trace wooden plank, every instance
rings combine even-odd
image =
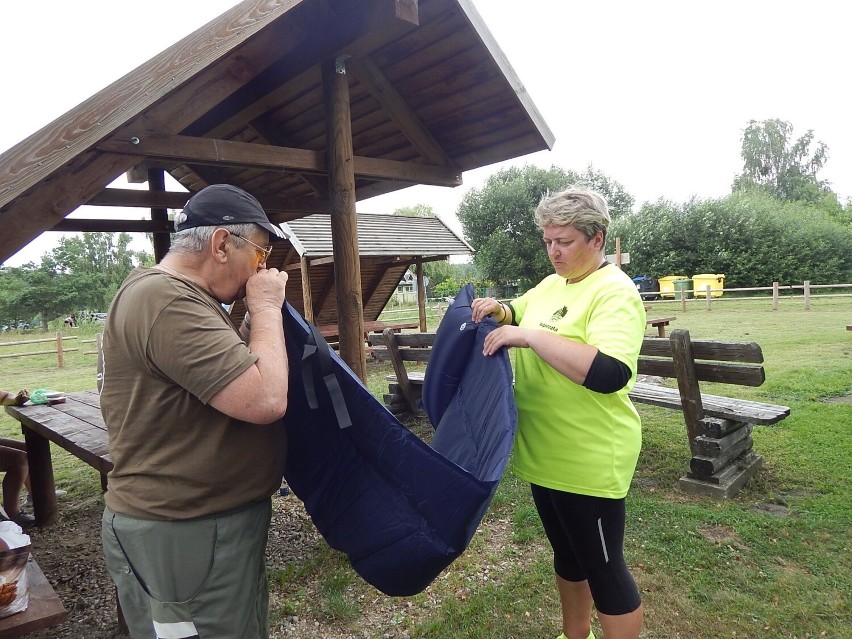
[[[401,394],[405,400],[408,407],[411,412],[416,412],[417,408],[416,399],[405,367],[400,357],[396,342],[397,334],[391,329],[384,329],[384,334],[386,345],[391,358],[391,362],[393,366],[397,382],[399,385]]]
[[[753,342],[706,340],[697,339],[691,340],[694,357],[698,360],[710,360],[731,361],[760,364],[764,361],[762,350],[759,345]],[[645,337],[639,354],[647,356],[672,357],[671,345],[668,339]]]
[[[693,367],[697,381],[724,383],[756,387],[762,385],[765,380],[765,371],[762,366],[747,364],[734,364],[726,362],[695,361]],[[640,354],[637,370],[639,374],[673,378],[677,373],[674,360],[670,358],[656,357],[650,357]]]
[[[29,601],[27,609],[19,613],[0,619],[0,637],[7,638],[21,637],[31,633],[57,625],[67,619],[68,614],[64,606],[34,558],[31,554],[27,564],[26,573],[29,592]]]
[[[687,428],[689,445],[692,451],[693,441],[697,434],[697,423],[704,415],[700,391],[698,384],[689,332],[681,328],[672,332],[670,339],[672,347],[672,353],[685,421]]]
[[[748,436],[735,443],[717,456],[713,457],[709,457],[697,455],[693,456],[690,461],[690,476],[694,479],[702,479],[713,475],[721,470],[740,455],[752,448],[753,444],[752,436]]]
[[[789,407],[726,397],[702,393],[701,397],[705,415],[709,417],[765,425],[777,423],[789,415],[790,411]],[[632,401],[658,406],[665,408],[678,410],[682,408],[678,389],[641,382],[637,382],[629,395]]]

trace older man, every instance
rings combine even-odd
[[[123,283],[111,305],[104,328],[102,410],[107,426],[114,469],[110,472],[102,526],[102,538],[107,566],[117,587],[120,602],[133,639],[187,638],[255,639],[268,636],[268,601],[264,557],[271,514],[271,495],[280,487],[287,446],[281,420],[287,408],[288,368],[281,312],[287,279],[286,273],[266,268],[270,239],[283,238],[283,232],[269,221],[259,202],[245,191],[230,185],[211,185],[193,196],[176,218],[172,248],[157,267],[135,269]],[[250,317],[238,330],[222,306],[244,297]]]

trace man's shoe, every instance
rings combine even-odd
[[[11,519],[19,526],[25,530],[34,526],[35,524],[35,517],[28,513],[23,512],[19,512],[17,516]]]

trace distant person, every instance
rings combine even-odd
[[[104,378],[100,398],[114,469],[109,473],[102,527],[105,558],[133,639],[164,637],[201,637],[205,639],[266,639],[269,635],[265,552],[271,515],[271,496],[280,490],[287,451],[282,418],[287,408],[288,368],[282,317],[288,274],[266,267],[270,239],[284,238],[281,229],[271,224],[256,198],[231,185],[212,185],[192,196],[176,219],[171,249],[157,267],[135,269],[120,287],[106,316],[103,337]],[[239,330],[221,305],[245,298],[248,313]]]
[[[555,272],[509,305],[487,297],[472,302],[472,319],[477,322],[490,315],[501,325],[484,339],[484,353],[491,356],[502,347],[516,347],[515,394],[518,412],[518,426],[514,456],[515,474],[531,484],[532,496],[553,551],[557,585],[562,611],[562,634],[558,639],[593,639],[590,620],[594,603],[605,639],[637,639],[644,621],[640,594],[624,560],[625,501],[641,447],[641,424],[627,393],[635,382],[639,352],[645,331],[645,312],[634,282],[618,268],[605,260],[604,246],[610,218],[602,195],[585,189],[571,188],[543,199],[535,211],[535,222],[542,232],[546,250]]]

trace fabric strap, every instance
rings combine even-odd
[[[302,361],[302,377],[308,404],[311,409],[318,409],[318,404],[314,382],[314,363],[318,365],[320,375],[329,393],[338,424],[341,429],[349,427],[352,423],[342,391],[334,372],[334,367],[328,344],[313,324],[308,324],[310,331],[303,350]]]

